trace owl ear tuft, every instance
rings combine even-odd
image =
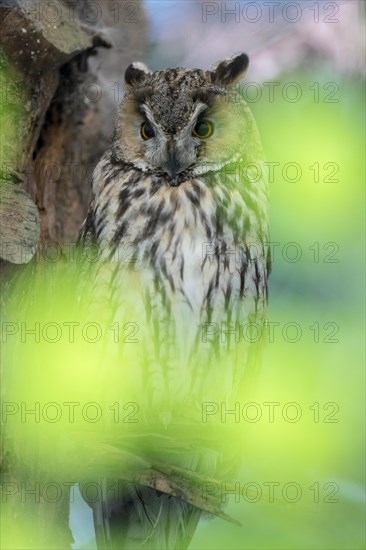
[[[213,83],[219,83],[229,87],[234,87],[237,82],[243,78],[247,70],[249,63],[249,58],[246,53],[242,53],[226,59],[222,61],[218,62],[211,72],[212,78]]]
[[[150,74],[149,70],[145,64],[140,62],[134,62],[128,66],[125,72],[125,83],[130,86],[134,86],[136,84],[142,83],[146,76]]]

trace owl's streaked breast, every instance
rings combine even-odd
[[[238,192],[224,193],[218,177],[207,180],[204,176],[187,180],[177,187],[170,187],[151,174],[132,169],[111,167],[110,159],[107,154],[100,164],[94,191],[93,225],[97,240],[103,251],[104,258],[123,265],[124,252],[128,247],[134,254],[135,261],[133,267],[151,278],[151,271],[155,272],[160,278],[171,303],[186,303],[194,313],[207,318],[207,310],[212,309],[238,308],[238,302],[245,296],[254,300],[260,295],[265,299],[266,287],[265,256],[253,262],[249,256],[246,239],[251,240],[258,230],[258,226],[248,230],[248,223],[253,225],[253,213]],[[224,195],[230,199],[227,210],[222,212]]]

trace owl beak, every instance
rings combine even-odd
[[[180,170],[180,165],[176,151],[176,150],[172,147],[168,149],[168,151],[166,163],[164,163],[163,169],[174,179],[179,172]]]
[[[170,177],[174,179],[182,171],[187,168],[187,165],[182,161],[181,156],[176,144],[170,141],[167,145],[166,152],[166,156],[162,164],[162,168]]]

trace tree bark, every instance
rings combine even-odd
[[[145,43],[147,26],[141,2],[134,2],[134,13],[126,12],[124,3],[107,0],[100,3],[70,0],[45,3],[38,0],[27,0],[0,5],[1,26],[0,31],[1,61],[3,69],[2,102],[6,120],[1,133],[0,151],[2,180],[15,182],[31,196],[40,214],[40,238],[38,252],[48,243],[75,240],[86,212],[90,195],[91,174],[96,163],[111,141],[122,84],[123,71],[131,61],[141,58]],[[12,261],[11,255],[5,259]],[[95,11],[96,4],[100,11]]]

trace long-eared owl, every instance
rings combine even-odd
[[[223,370],[219,358],[233,347],[222,344],[236,338],[234,325],[250,321],[262,322],[265,314],[269,265],[268,253],[267,182],[265,163],[256,125],[248,106],[236,87],[248,68],[248,55],[240,54],[220,62],[211,70],[176,68],[151,72],[143,63],[134,63],[127,68],[125,75],[126,91],[119,110],[113,143],[101,159],[94,172],[92,201],[80,235],[80,242],[85,247],[96,245],[100,253],[94,290],[103,302],[103,313],[111,323],[118,321],[127,307],[140,300],[149,334],[144,344],[143,367],[135,367],[137,381],[153,400],[160,395],[166,403],[191,403],[209,393],[208,382],[217,383],[226,396],[241,380],[247,359],[232,354],[232,363]],[[201,512],[184,501],[138,485],[129,485],[120,501],[108,505],[108,494],[94,510],[98,543],[113,547],[113,533],[121,527],[120,544],[144,548],[182,548],[189,543]],[[205,471],[203,456],[189,462],[189,467]],[[131,280],[139,284],[130,286]]]

